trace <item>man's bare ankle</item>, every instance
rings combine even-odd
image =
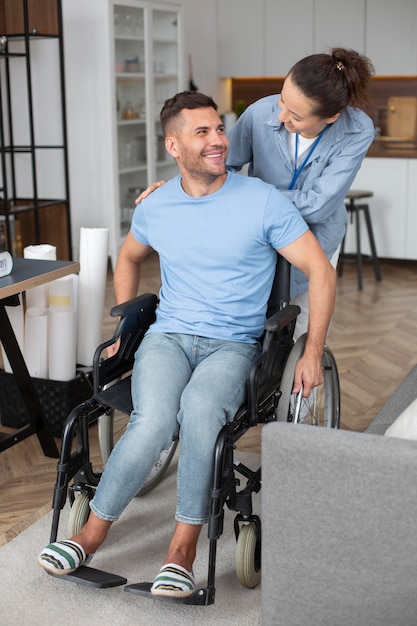
[[[184,567],[187,571],[191,572],[193,569],[193,564],[196,556],[195,554],[191,555],[187,555],[179,552],[173,552],[168,554],[163,564],[164,565],[171,563]]]
[[[104,532],[97,534],[98,533],[91,534],[82,530],[80,533],[71,537],[71,540],[81,545],[84,550],[86,554],[94,554],[106,539],[108,530]]]

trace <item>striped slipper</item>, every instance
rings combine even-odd
[[[89,562],[93,555],[86,555],[84,549],[77,543],[70,540],[55,542],[47,545],[38,557],[38,562],[44,569],[50,573],[60,576],[72,573],[81,566]]]
[[[158,596],[167,596],[181,598],[185,598],[191,595],[195,589],[193,573],[188,571],[181,566],[172,563],[168,563],[162,567],[158,575],[157,575],[151,588],[151,594]]]

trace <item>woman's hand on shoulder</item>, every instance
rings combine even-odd
[[[163,180],[161,181],[155,182],[153,183],[144,190],[138,197],[135,201],[135,204],[139,204],[142,200],[148,197],[153,191],[162,186],[167,182]]]

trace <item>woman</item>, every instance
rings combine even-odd
[[[262,98],[247,108],[227,135],[230,145],[227,163],[229,169],[240,170],[243,165],[249,164],[248,173],[274,185],[290,198],[301,213],[332,263],[336,266],[341,242],[344,236],[347,217],[344,200],[374,137],[374,123],[364,111],[369,109],[369,87],[374,68],[368,59],[351,50],[336,48],[329,54],[315,54],[302,59],[292,67],[285,80],[280,94]],[[297,336],[306,331],[308,318],[307,279],[301,272],[293,268],[291,278],[291,290],[292,302],[301,305],[302,313],[297,322]]]
[[[226,167],[237,172],[245,165],[249,165],[248,173],[274,185],[291,199],[300,212],[335,267],[347,220],[344,199],[374,138],[373,120],[364,112],[369,108],[369,92],[370,80],[374,70],[370,60],[354,51],[335,47],[330,54],[316,54],[303,58],[292,67],[285,80],[280,94],[264,97],[248,107],[228,133],[230,144]],[[291,281],[292,302],[300,305],[302,312],[297,321],[295,339],[307,330],[308,318],[307,279],[300,271],[292,268]],[[155,183],[139,197],[138,201],[162,183]]]

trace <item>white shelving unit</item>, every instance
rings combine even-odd
[[[179,3],[138,0],[63,0],[66,67],[69,119],[70,181],[71,191],[74,195],[74,230],[80,227],[106,227],[110,228],[109,253],[114,267],[120,246],[128,230],[134,207],[134,199],[140,190],[155,181],[172,177],[178,171],[175,162],[166,154],[159,119],[159,114],[165,100],[185,88],[182,9]],[[83,102],[83,115],[80,115],[80,102]],[[77,242],[78,234],[74,231],[73,240]]]
[[[137,3],[113,2],[114,75],[116,100],[116,141],[118,148],[118,171],[121,237],[128,232],[134,207],[132,201],[139,190],[155,180],[170,178],[176,171],[175,162],[166,154],[159,119],[159,114],[165,100],[181,89],[182,77],[181,49],[179,31],[181,27],[178,9],[171,6],[152,6]]]

